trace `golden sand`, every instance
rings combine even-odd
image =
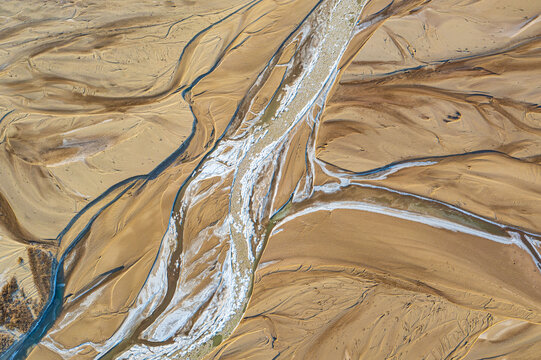
[[[538,360],[541,340],[541,90],[540,23],[541,2],[528,0],[378,0],[76,1],[8,0],[0,4],[0,347],[6,357],[37,359],[465,359]]]

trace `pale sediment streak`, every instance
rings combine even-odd
[[[282,223],[286,223],[301,216],[320,211],[347,210],[352,210],[369,212],[398,218],[427,225],[434,228],[438,228],[470,235],[482,238],[504,244],[514,244],[526,250],[527,250],[520,241],[518,233],[510,231],[508,237],[493,234],[459,224],[458,223],[434,217],[419,214],[408,211],[395,209],[373,204],[367,203],[360,201],[335,201],[330,203],[317,203],[307,209],[295,213],[285,218]]]
[[[365,211],[386,215],[428,225],[435,228],[439,228],[487,239],[498,243],[517,246],[530,255],[533,261],[541,269],[541,257],[538,250],[539,242],[534,236],[539,236],[522,229],[505,225],[444,202],[411,193],[405,192],[379,185],[364,182],[364,181],[381,180],[394,173],[407,168],[421,166],[430,166],[438,163],[438,161],[411,161],[393,165],[365,175],[354,174],[343,172],[339,172],[329,168],[324,162],[316,159],[317,164],[324,173],[337,181],[314,186],[312,191],[328,194],[333,194],[352,186],[382,190],[410,198],[434,203],[462,214],[481,223],[487,224],[498,228],[508,236],[496,235],[451,221],[429,216],[358,201],[323,203],[317,203],[313,206],[285,218],[285,223],[299,216],[318,211],[330,211],[339,209]],[[299,202],[305,199],[300,199]]]
[[[292,129],[317,102],[320,106],[337,75],[339,63],[353,33],[356,21],[365,3],[354,0],[340,0],[321,4],[298,31],[310,35],[303,38],[296,55],[289,64],[285,77],[290,82],[279,101],[279,106],[259,115],[251,134],[222,140],[190,182],[181,201],[180,211],[181,223],[186,220],[184,216],[191,205],[204,197],[200,192],[206,179],[223,176],[221,181],[233,171],[234,177],[229,194],[229,211],[221,223],[198,234],[191,242],[200,246],[209,235],[217,236],[230,246],[220,274],[206,278],[188,279],[181,274],[172,298],[167,307],[141,335],[145,340],[164,343],[152,347],[142,344],[136,344],[121,354],[118,358],[199,358],[209,351],[216,336],[223,338],[230,334],[240,321],[251,290],[255,262],[262,247],[262,224],[251,216],[252,201],[259,202],[266,199],[252,199],[255,183],[267,182],[270,187],[270,177],[280,169],[275,163],[283,144]],[[139,296],[138,303],[130,312],[142,313],[141,307],[150,308],[153,300],[164,296],[166,289],[155,285],[154,277],[159,277],[163,285],[163,271],[153,271]],[[204,308],[203,313],[187,333],[178,334],[195,314]],[[164,256],[156,262],[155,267],[161,268],[168,259]],[[196,294],[193,289],[200,286],[203,280],[209,281]],[[189,249],[184,249],[182,257],[196,254]],[[302,71],[296,75],[294,65],[302,64]],[[160,254],[171,254],[171,249],[161,249]],[[165,238],[170,238],[175,228],[171,227]],[[268,165],[275,166],[271,172],[264,172]],[[170,242],[165,241],[163,247],[175,246]],[[184,259],[180,260],[181,273]],[[128,326],[120,329],[127,332]]]

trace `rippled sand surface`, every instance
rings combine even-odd
[[[2,359],[65,359],[500,359],[537,360],[541,350],[541,2],[529,0],[206,0],[136,1],[5,0],[0,5],[0,343]]]

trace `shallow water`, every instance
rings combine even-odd
[[[355,0],[227,1],[143,1],[128,6],[121,2],[7,1],[0,5],[0,273],[4,285],[0,322],[0,342],[4,358],[57,359],[62,358],[361,359],[537,359],[541,329],[541,200],[540,21],[541,4],[534,1],[445,0],[360,1]]]

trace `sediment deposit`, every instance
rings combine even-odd
[[[505,359],[536,360],[541,352],[541,73],[541,2],[526,0],[352,0],[102,1],[6,1],[0,4],[0,342],[3,358],[56,359]]]

